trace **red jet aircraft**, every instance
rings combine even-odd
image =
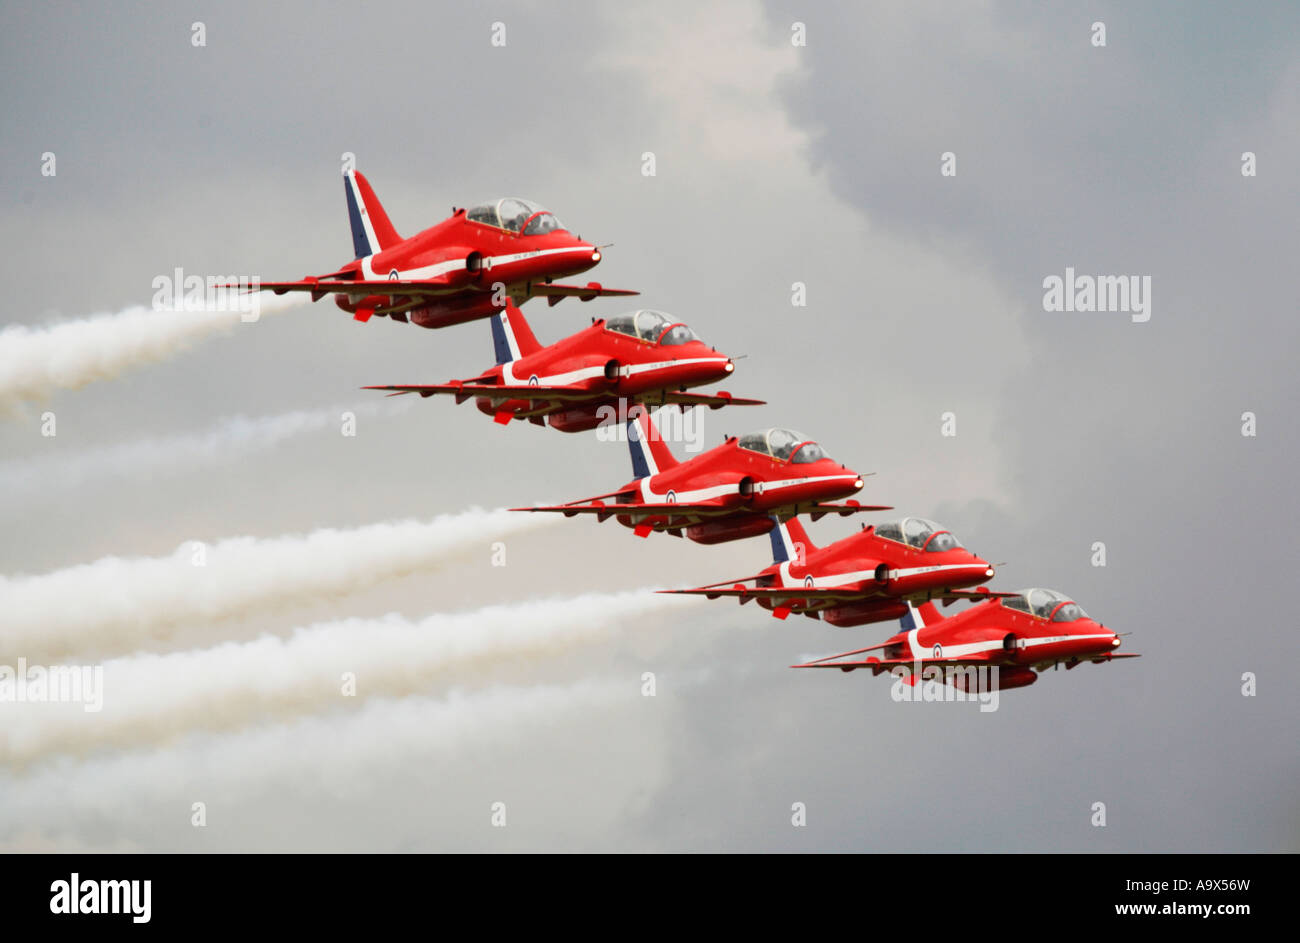
[[[763,534],[773,527],[773,516],[784,517],[807,511],[816,519],[827,513],[849,513],[889,509],[884,506],[866,506],[850,500],[844,504],[823,503],[855,493],[864,486],[860,475],[828,458],[820,446],[806,436],[786,429],[770,429],[727,440],[720,446],[680,463],[673,457],[651,415],[642,408],[626,425],[635,479],[617,491],[563,505],[513,510],[555,512],[570,516],[582,513],[595,514],[601,522],[612,516],[643,538],[653,531],[663,531],[708,545]]]
[[[996,689],[1011,689],[1030,685],[1037,680],[1036,672],[1063,663],[1068,670],[1086,661],[1100,663],[1119,658],[1140,657],[1134,653],[1119,653],[1120,636],[1088,617],[1082,608],[1062,594],[1037,587],[998,599],[990,599],[945,619],[930,602],[913,609],[900,621],[904,630],[883,643],[794,666],[802,668],[839,668],[845,672],[867,667],[875,675],[898,668],[908,669],[907,683],[915,684],[927,666],[952,667],[956,687],[962,687],[965,676],[954,669],[985,666],[998,667]],[[856,657],[872,651],[881,651],[881,656]]]
[[[473,397],[479,409],[504,425],[512,419],[525,419],[570,433],[589,430],[619,415],[620,400],[626,401],[625,409],[635,404],[697,406],[762,405],[764,401],[736,398],[723,391],[711,394],[687,393],[685,389],[722,380],[734,371],[734,361],[701,342],[688,326],[660,312],[646,310],[595,321],[590,327],[545,348],[536,339],[521,311],[510,301],[505,309],[492,316],[491,323],[497,365],[472,379],[451,381],[441,385],[391,385],[366,388],[424,395],[451,394],[459,404]]]
[[[797,518],[777,523],[769,533],[775,561],[758,575],[692,589],[661,591],[668,593],[703,595],[710,599],[735,596],[742,605],[754,599],[780,620],[795,612],[842,627],[896,619],[907,614],[907,603],[1007,595],[981,589],[970,593],[963,588],[985,582],[995,574],[992,565],[965,549],[949,531],[928,520],[909,516],[901,521],[871,526],[820,549],[813,544]]]
[[[451,217],[408,239],[398,235],[364,175],[350,169],[343,176],[356,259],[331,273],[290,282],[260,282],[260,290],[310,292],[314,301],[333,293],[338,306],[363,322],[378,314],[431,329],[483,318],[500,311],[505,296],[519,304],[533,296],[547,296],[551,304],[573,295],[585,301],[599,296],[634,295],[638,292],[603,288],[597,281],[583,286],[552,284],[552,279],[587,271],[602,260],[599,248],[570,234],[553,214],[527,200],[505,198],[467,210],[455,209]]]

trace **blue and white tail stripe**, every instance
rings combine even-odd
[[[346,199],[352,235],[355,257],[359,259],[371,256],[379,252],[381,248],[379,240],[375,232],[353,171],[347,171],[344,175]]]
[[[921,615],[911,601],[907,601],[908,613],[903,616],[900,620],[900,626],[905,631],[909,631],[918,630],[925,627],[924,621]]]
[[[640,426],[636,418],[632,418],[627,423],[627,438],[632,462],[634,477],[638,479],[643,479],[660,473],[649,445],[644,439]]]
[[[778,518],[773,515],[772,519],[776,524],[769,532],[769,537],[771,542],[774,562],[779,563],[786,563],[799,559],[799,554],[794,542],[785,524]]]
[[[510,321],[508,310],[502,310],[490,319],[495,356],[497,365],[509,363],[521,359],[521,352]]]

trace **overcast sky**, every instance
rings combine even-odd
[[[155,724],[10,761],[0,773],[0,846],[10,849],[383,850],[1300,851],[1296,692],[1288,678],[1300,648],[1288,598],[1295,570],[1297,168],[1300,164],[1300,11],[1278,3],[1229,11],[1210,5],[736,3],[449,5],[138,5],[110,12],[63,4],[0,11],[2,62],[0,237],[8,289],[2,324],[40,326],[149,303],[154,277],[173,272],[291,278],[334,270],[352,256],[339,165],[352,152],[403,236],[485,197],[516,194],[542,202],[585,239],[612,246],[591,276],[676,315],[740,362],[726,388],[770,403],[706,414],[706,442],[770,424],[795,426],[870,480],[860,497],[939,520],[1001,569],[997,589],[1047,585],[1074,597],[1143,659],[1050,673],[983,714],[974,705],[894,704],[885,678],[787,669],[796,658],[883,642],[895,625],[840,629],[717,600],[671,606],[577,601],[561,641],[371,685],[359,670],[357,697],[246,699],[172,725],[174,677],[131,692]],[[243,324],[157,363],[13,410],[0,419],[0,572],[14,580],[114,557],[161,557],[187,542],[282,535],[606,493],[631,476],[623,445],[489,418],[441,399],[399,406],[357,388],[472,376],[492,361],[489,331],[481,322],[433,332],[380,319],[360,325],[326,301]],[[771,559],[765,538],[707,547],[576,518],[470,541],[452,556],[338,596],[325,592],[229,617],[194,619],[115,655],[191,653],[196,685],[232,670],[215,646],[232,644],[249,683],[282,684],[252,640],[303,638],[295,629],[398,613],[407,620],[550,598],[709,582],[756,571]],[[1086,274],[1151,276],[1151,314],[1044,311],[1043,280],[1069,267]],[[628,306],[613,299],[523,308],[544,343]],[[279,417],[274,436],[231,433],[231,417]],[[849,534],[860,522],[830,518],[808,526],[818,544]],[[0,595],[0,664],[31,654],[6,635]],[[97,660],[114,646],[92,636],[74,654]],[[339,435],[336,415],[356,411],[357,436]],[[207,827],[191,826],[192,803],[207,803]],[[806,284],[807,306],[791,305],[792,283]]]

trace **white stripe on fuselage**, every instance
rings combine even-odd
[[[789,479],[754,483],[754,493],[759,494],[796,486],[824,482],[846,480],[857,480],[855,475],[850,474]],[[738,493],[739,482],[688,491],[674,491],[674,500],[678,503],[698,503],[725,495]],[[653,475],[641,480],[639,484],[643,500],[647,503],[658,503],[666,501],[668,492],[659,495],[652,486]]]
[[[787,479],[781,479],[773,481],[754,481],[754,493],[760,495],[770,491],[775,491],[786,488],[807,484],[842,480],[853,481],[857,479],[857,475],[852,474],[836,475]]]
[[[953,645],[941,644],[943,660],[961,658],[985,652],[1002,650],[1004,642],[1000,639]],[[1027,648],[1068,641],[1111,638],[1113,633],[1101,633],[1084,635],[1069,635],[1023,639],[1017,639],[1017,648]],[[910,653],[914,659],[921,660],[929,658],[933,650],[933,646],[925,647],[923,651],[917,635],[923,626],[908,632],[907,636]]]
[[[812,578],[810,587],[806,578],[795,578],[790,571],[790,561],[780,565],[779,572],[783,587],[835,588],[868,579],[875,580],[875,570],[851,571]],[[973,564],[951,564],[923,567],[901,568],[888,571],[888,578],[893,579],[942,571],[968,570],[983,573],[987,567]]]
[[[564,247],[560,248],[538,250],[495,256],[484,256],[481,260],[484,270],[489,271],[516,262],[537,257],[567,254],[591,254],[593,250],[589,247]],[[466,269],[466,259],[462,258],[442,261],[428,266],[406,270],[396,269],[397,279],[411,281],[430,280],[451,272]],[[372,262],[375,256],[371,254],[361,260],[362,273],[366,280],[383,280],[392,278],[392,269],[381,273],[375,271]],[[363,215],[363,220],[369,219]]]
[[[628,377],[668,368],[698,364],[725,363],[727,358],[688,358],[679,360],[670,360],[646,364],[622,365],[619,371],[621,376]],[[564,386],[604,376],[605,365],[598,365],[552,375],[539,376],[537,385],[548,386]],[[503,364],[503,377],[506,383],[522,386],[531,384],[531,376],[517,376],[514,372],[514,363]],[[512,353],[517,355],[517,351],[512,344]]]

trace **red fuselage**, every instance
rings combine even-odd
[[[659,512],[639,515],[618,514],[618,521],[626,526],[681,533],[701,544],[711,544],[764,534],[774,526],[770,514],[787,512],[799,504],[839,499],[854,494],[864,486],[860,475],[827,457],[802,464],[741,448],[733,437],[717,447],[669,469],[629,483],[618,494],[617,503],[661,504],[670,503],[717,505],[723,514],[676,514]]]
[[[991,564],[962,547],[935,552],[876,535],[874,528],[870,527],[824,547],[809,550],[799,558],[765,567],[756,582],[756,589],[804,588],[821,590],[844,589],[860,592],[863,598],[831,601],[790,597],[775,600],[758,596],[758,603],[766,609],[815,614],[834,626],[852,626],[901,618],[906,612],[905,597],[917,602],[945,596],[945,592],[982,583],[994,576]]]
[[[1027,686],[1037,679],[1035,672],[1061,662],[1070,668],[1085,661],[1109,661],[1122,642],[1117,634],[1086,616],[1068,621],[1053,621],[1052,614],[1044,617],[1020,611],[1007,605],[1013,600],[997,599],[979,603],[964,612],[921,628],[898,633],[889,639],[880,653],[880,659],[868,658],[866,664],[877,674],[893,667],[883,661],[900,660],[923,664],[986,664],[999,666],[1001,689]]]
[[[515,387],[562,387],[584,395],[581,399],[566,397],[562,400],[477,396],[476,405],[484,413],[498,417],[504,412],[523,418],[544,415],[551,426],[565,432],[584,432],[612,419],[627,418],[618,414],[620,400],[626,400],[628,406],[651,398],[659,392],[682,390],[719,381],[733,374],[734,364],[730,358],[698,340],[668,346],[607,329],[603,319],[573,335],[532,354],[497,366],[470,382]]]

